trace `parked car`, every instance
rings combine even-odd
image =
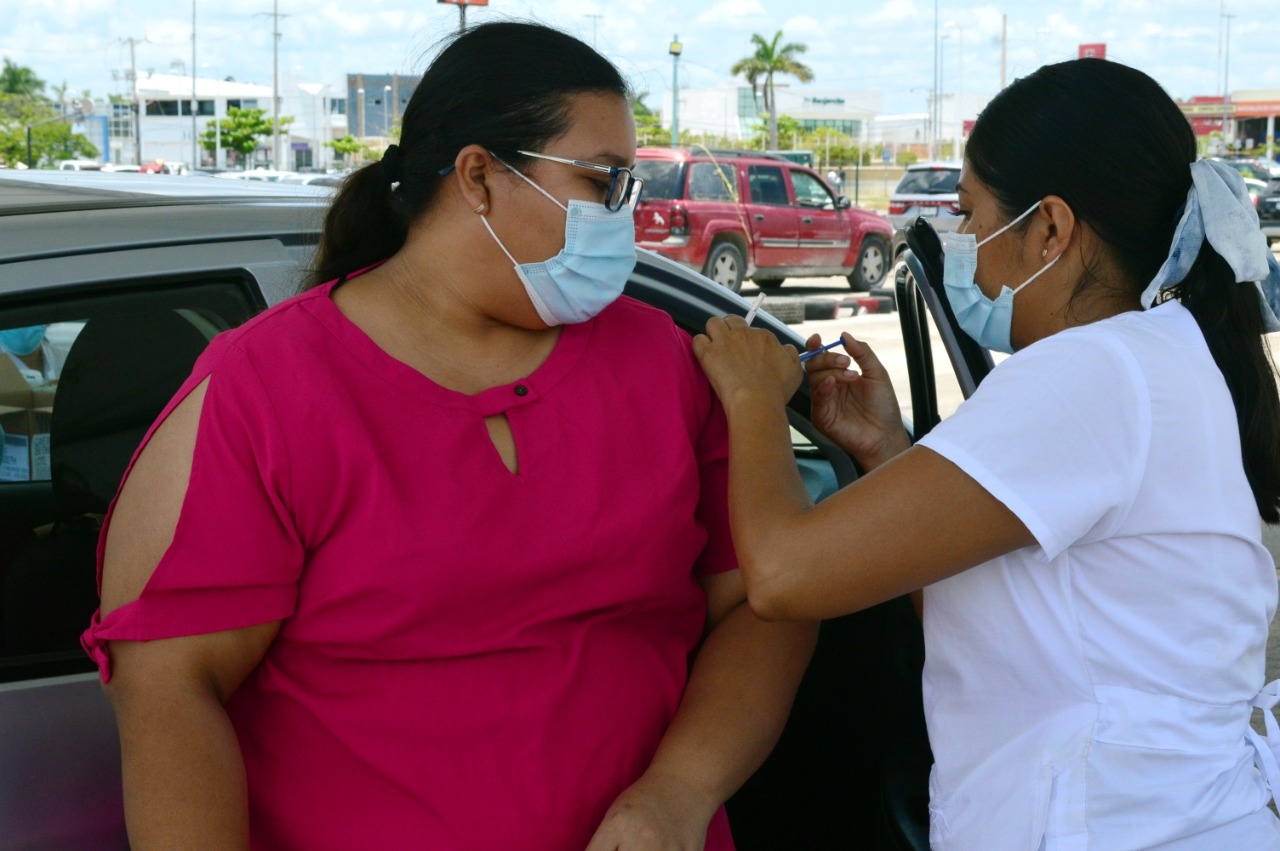
[[[778,288],[787,277],[845,276],[854,290],[868,290],[881,284],[887,276],[892,227],[880,214],[858,208],[830,187],[815,170],[782,158],[757,152],[644,148],[638,150],[635,173],[646,182],[634,215],[637,244],[694,270],[737,293],[746,277],[765,289]]]
[[[1273,245],[1280,241],[1280,180],[1270,181],[1264,192],[1256,198],[1255,203],[1262,232]]]
[[[9,359],[0,354],[0,808],[0,851],[125,850],[118,737],[94,667],[77,643],[95,605],[95,554],[101,521],[132,452],[211,338],[295,293],[310,266],[332,190],[308,186],[176,176],[164,181],[141,175],[27,171],[0,174],[0,330],[58,322],[69,350],[57,384],[35,390],[3,371]],[[910,602],[902,598],[826,623],[780,746],[729,805],[738,849],[927,849],[927,777],[929,762],[919,687],[924,643]],[[747,310],[743,299],[673,261],[642,249],[626,292],[668,312],[682,329],[695,333],[710,316]],[[852,461],[811,427],[806,387],[790,406],[796,462],[814,499],[821,499],[858,475]],[[802,339],[777,320],[762,313],[755,323],[798,347]]]
[[[895,231],[900,230],[920,216],[933,219],[932,223],[939,232],[952,231],[958,222],[959,202],[956,188],[961,168],[960,163],[942,162],[931,162],[909,165],[890,197],[888,214]]]

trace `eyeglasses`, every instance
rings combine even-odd
[[[629,168],[612,166],[564,158],[529,151],[517,150],[514,153],[529,157],[566,164],[610,175],[610,181],[603,205],[610,211],[618,211],[625,206],[633,210],[641,197],[643,186],[643,180],[635,176]]]

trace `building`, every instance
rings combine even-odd
[[[136,129],[132,103],[128,101],[99,104],[99,112],[107,118],[107,143],[104,149],[106,161],[116,164],[143,164],[157,161],[197,168],[219,168],[275,165],[272,137],[266,137],[246,162],[241,162],[238,154],[222,149],[207,151],[198,142],[212,121],[226,117],[231,107],[263,109],[268,119],[271,115],[272,86],[173,74],[139,73],[136,86],[140,107]],[[282,154],[279,164],[286,169],[326,170],[332,166],[335,156],[326,143],[341,135],[346,128],[345,99],[327,94],[340,89],[334,85],[288,80],[280,82],[280,116],[294,119],[281,135]]]
[[[355,73],[346,76],[347,103],[351,105],[345,124],[346,133],[372,146],[386,147],[409,100],[422,78],[418,75],[382,74]]]
[[[764,98],[762,88],[755,95],[749,85],[727,84],[711,89],[680,89],[678,122],[680,130],[703,136],[728,139],[735,142],[754,139],[763,120]],[[850,139],[853,145],[864,141],[870,119],[881,109],[882,97],[880,92],[831,90],[806,87],[793,88],[789,85],[775,83],[778,112],[798,121],[802,132],[812,132],[820,128],[829,128]],[[673,100],[668,90],[662,110],[662,126],[670,132]]]
[[[1276,155],[1275,136],[1276,117],[1280,115],[1280,89],[1263,89],[1259,90],[1239,90],[1231,93],[1224,106],[1222,95],[1197,96],[1178,104],[1191,123],[1197,137],[1206,139],[1205,147],[1211,152],[1221,152],[1224,138],[1228,147],[1249,150],[1260,147],[1264,148],[1266,157],[1270,159]]]
[[[991,94],[970,92],[939,94],[940,122],[935,138],[928,113],[883,114],[884,93],[876,90],[840,90],[776,84],[778,113],[797,121],[803,134],[827,127],[846,139],[845,144],[866,148],[888,148],[894,160],[899,152],[910,151],[923,160],[933,150],[939,159],[947,152],[954,152],[956,139],[964,140],[966,124],[989,102]],[[748,144],[756,139],[765,120],[762,89],[755,94],[748,85],[731,84],[709,89],[681,89],[678,120],[680,132]],[[661,120],[668,136],[656,144],[667,144],[671,123],[671,93],[666,93]],[[795,140],[779,139],[782,148],[792,147]],[[927,95],[921,105],[926,111],[929,106]]]

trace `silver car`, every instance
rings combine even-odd
[[[185,177],[27,171],[0,176],[0,330],[44,326],[49,357],[37,365],[0,351],[0,802],[0,851],[102,851],[128,848],[123,819],[120,756],[116,727],[93,666],[77,642],[97,604],[94,564],[102,519],[133,450],[211,338],[296,292],[310,265],[331,190],[309,186]],[[785,734],[770,760],[728,804],[739,849],[843,847],[927,848],[926,790],[929,759],[920,696],[923,637],[909,602],[904,597],[826,624]],[[710,316],[747,311],[742,298],[658,255],[642,251],[626,292],[665,311],[686,331],[698,332]],[[790,410],[796,460],[812,496],[821,499],[858,474],[851,460],[812,429],[807,388],[795,394]],[[756,322],[790,344],[804,345],[787,326],[763,314]]]

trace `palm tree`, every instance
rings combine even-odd
[[[0,72],[0,93],[27,96],[37,96],[43,93],[45,86],[45,82],[36,77],[33,70],[24,66],[19,66],[6,57],[3,61],[3,68]]]
[[[769,116],[770,149],[778,149],[778,132],[774,80],[775,74],[789,74],[805,84],[813,79],[813,72],[809,67],[797,61],[796,57],[807,51],[807,45],[800,43],[790,43],[779,46],[783,34],[780,29],[770,41],[759,34],[753,34],[751,40],[756,49],[753,55],[740,60],[732,66],[731,73],[735,76],[742,75],[752,85],[753,97],[758,97],[760,84],[763,79],[765,113]]]

